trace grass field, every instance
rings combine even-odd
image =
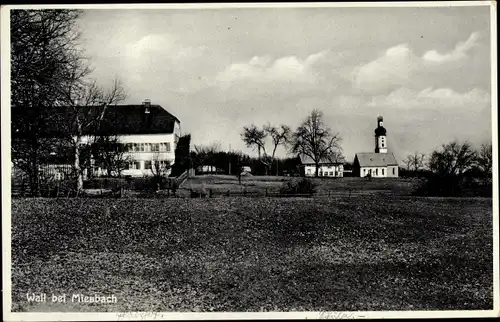
[[[12,288],[13,311],[296,311],[474,309],[492,309],[492,199],[471,199],[359,196],[332,199],[288,198],[136,199],[13,199],[12,206]],[[27,292],[103,294],[115,294],[119,301],[115,304],[100,305],[69,303],[65,304],[28,304],[25,297]]]
[[[341,178],[309,178],[317,184],[317,193],[347,194],[351,193],[366,194],[371,194],[379,192],[387,192],[391,194],[404,195],[410,195],[418,183],[417,179],[409,178],[373,178],[369,180],[366,178],[345,177]],[[263,176],[254,176],[242,177],[241,186],[236,176],[224,175],[201,175],[189,178],[181,185],[185,189],[192,189],[195,191],[202,189],[202,187],[206,190],[212,189],[215,194],[220,194],[228,191],[233,192],[240,192],[244,190],[248,192],[258,192],[265,195],[266,188],[271,193],[277,193],[285,181],[294,179],[291,177]]]

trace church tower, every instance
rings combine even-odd
[[[375,130],[375,153],[387,153],[387,147],[386,130],[383,126],[383,118],[382,116],[378,116],[377,121],[377,127]]]

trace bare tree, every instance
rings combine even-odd
[[[239,185],[241,185],[241,181],[243,169],[245,161],[245,157],[243,153],[240,151],[236,152],[233,152],[234,158],[234,164],[236,172],[236,177],[237,175]]]
[[[99,135],[94,142],[91,157],[99,166],[106,170],[108,176],[115,176],[121,177],[121,173],[126,169],[131,160],[127,152],[126,147],[121,141],[119,137],[115,135]]]
[[[216,167],[215,155],[221,151],[221,145],[219,142],[215,142],[207,146],[199,145],[194,145],[194,159],[195,167],[204,166]],[[213,170],[211,168],[210,172]]]
[[[466,141],[462,143],[453,140],[451,143],[443,144],[441,148],[432,152],[429,162],[429,167],[432,171],[441,175],[461,175],[466,171],[473,167],[476,159],[476,152],[472,147],[470,143]]]
[[[67,137],[74,153],[74,163],[73,165],[76,178],[76,189],[78,194],[83,188],[83,168],[81,162],[81,152],[95,141],[96,136],[100,130],[101,123],[105,115],[108,106],[117,104],[126,98],[125,90],[118,78],[114,80],[112,86],[107,90],[99,86],[96,81],[88,82],[80,78],[87,74],[85,67],[75,65],[74,78],[68,85],[65,92],[66,103],[63,123],[67,124],[66,131]]]
[[[491,142],[487,144],[482,144],[477,154],[477,164],[482,173],[487,176],[490,177],[492,176],[492,166],[493,162],[492,155],[492,144]]]
[[[47,124],[54,116],[52,109],[62,99],[60,90],[66,86],[71,66],[77,64],[81,64],[85,59],[76,48],[79,37],[79,33],[75,30],[76,22],[83,11],[75,10],[10,10],[11,35],[11,94],[12,160],[16,167],[28,174],[31,192],[34,196],[39,196],[39,173],[41,160],[53,151],[54,138]]]
[[[408,155],[404,162],[405,163],[408,170],[411,171],[417,172],[422,169],[424,168],[424,166],[425,154],[416,151],[412,154]]]
[[[271,137],[273,146],[272,151],[270,158],[270,167],[275,160],[275,155],[277,148],[281,145],[285,146],[290,143],[291,139],[291,134],[292,132],[289,126],[283,124],[278,127],[272,125],[268,123],[268,124],[264,126],[264,131]],[[277,165],[276,170],[276,176],[278,176],[279,171]]]
[[[268,158],[265,146],[266,145],[266,141],[268,134],[265,129],[261,129],[253,124],[251,126],[243,128],[243,132],[241,134],[242,139],[245,143],[247,147],[252,148],[258,152],[258,157],[259,161],[265,165],[266,175],[268,174],[269,164]]]
[[[247,147],[256,149],[258,153],[258,158],[262,164],[264,164],[266,171],[266,176],[269,172],[272,164],[275,160],[275,154],[278,146],[287,144],[290,142],[291,130],[287,125],[280,125],[279,128],[268,123],[261,128],[260,128],[253,124],[248,127],[244,127],[241,136]],[[266,142],[268,137],[271,137],[272,145],[272,151],[269,155],[266,150]]]
[[[339,160],[343,159],[342,155],[341,138],[339,134],[333,134],[330,128],[325,125],[323,119],[323,113],[318,110],[313,110],[310,115],[306,118],[293,134],[293,139],[292,152],[308,156],[314,161],[316,169],[314,174],[317,178],[321,160],[327,159],[334,160]]]
[[[403,160],[404,165],[405,163],[405,168],[409,171],[411,171],[412,163],[412,161],[409,155],[407,158]]]
[[[170,161],[162,159],[160,153],[155,153],[152,158],[151,163],[151,173],[158,188],[159,191],[159,189],[163,180],[166,179],[172,166]]]

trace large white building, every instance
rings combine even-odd
[[[107,118],[113,118],[113,132],[117,134],[120,143],[125,145],[126,149],[125,157],[130,161],[121,175],[140,176],[146,176],[152,174],[151,168],[158,162],[163,167],[165,162],[169,162],[171,166],[175,161],[175,152],[176,145],[181,134],[181,128],[179,119],[170,113],[160,105],[151,104],[148,99],[140,105],[120,105],[109,107],[106,113]],[[102,169],[95,169],[101,172]]]
[[[368,176],[375,177],[398,177],[398,164],[393,153],[388,153],[387,132],[383,125],[383,117],[379,116],[377,119],[377,127],[375,130],[375,152],[357,153],[355,156],[353,164],[353,176],[364,177]]]
[[[181,127],[179,119],[170,113],[160,105],[151,104],[150,100],[145,100],[142,104],[134,105],[117,105],[107,106],[101,124],[101,134],[105,135],[109,134],[117,138],[119,143],[124,145],[125,151],[122,158],[128,161],[120,175],[129,176],[147,176],[153,174],[152,168],[157,164],[163,168],[166,162],[173,166],[175,159],[175,151],[176,145],[181,135]],[[91,166],[83,170],[85,177],[105,175],[107,170],[101,168],[93,159],[89,161]],[[95,133],[88,132],[82,139],[83,145],[95,137]],[[170,175],[170,169],[163,174]],[[61,163],[55,168],[63,168]],[[65,158],[63,162],[69,161],[69,157]]]

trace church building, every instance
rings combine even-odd
[[[383,125],[383,117],[379,116],[377,119],[377,127],[375,130],[375,152],[360,153],[356,153],[353,164],[353,175],[359,177],[371,176],[372,177],[398,177],[398,164],[393,153],[388,153],[387,136],[387,132]]]

